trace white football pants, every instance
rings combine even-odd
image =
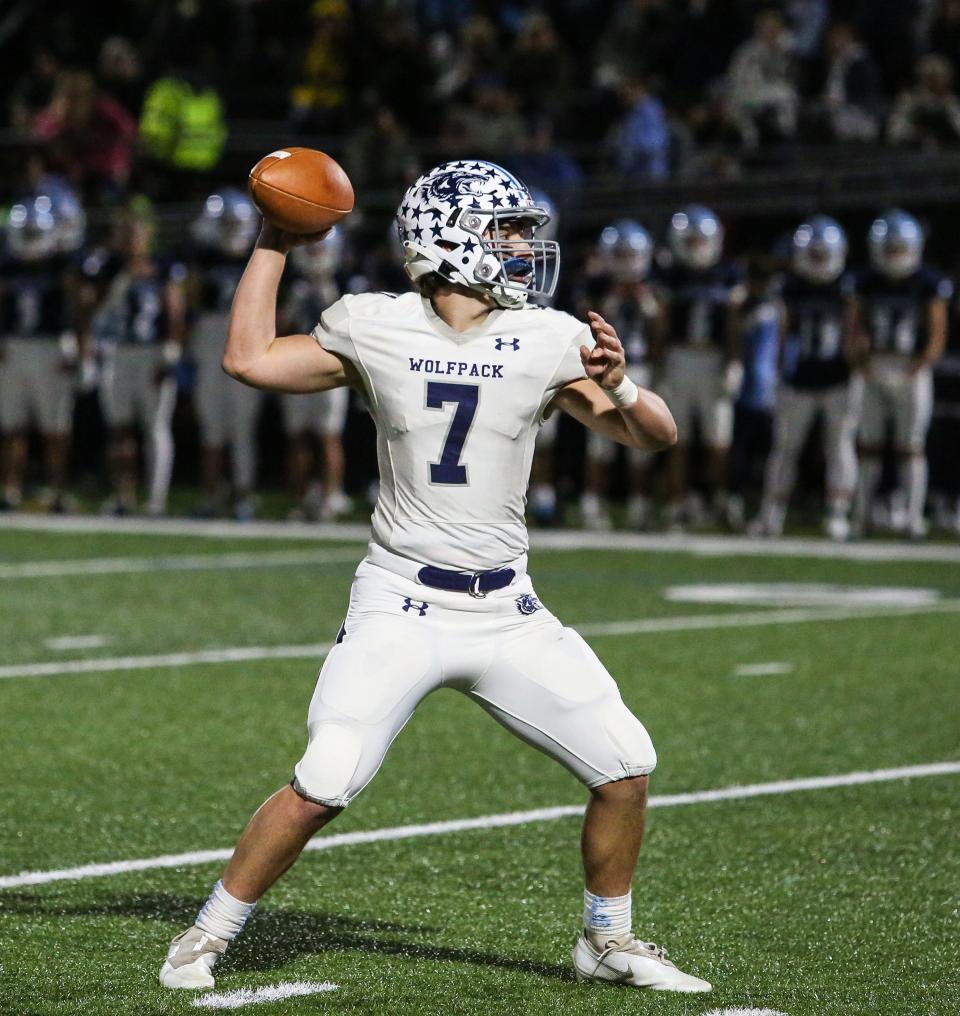
[[[589,788],[654,770],[657,758],[647,731],[624,704],[614,681],[583,639],[540,604],[520,561],[514,583],[483,598],[427,587],[416,580],[417,565],[371,544],[370,553],[357,570],[341,635],[322,666],[308,713],[309,744],[295,770],[294,789],[308,800],[332,806],[346,806],[376,774],[391,744],[426,694],[449,687],[468,696],[515,735],[563,764]]]

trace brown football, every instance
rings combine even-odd
[[[264,216],[281,229],[298,234],[308,234],[321,231],[335,224],[351,211],[354,205],[353,187],[346,173],[334,159],[317,150],[301,147],[290,147],[275,151],[261,159],[252,169],[249,176],[249,188],[253,201]]]

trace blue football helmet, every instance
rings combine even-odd
[[[874,269],[892,279],[904,279],[915,273],[921,265],[925,239],[919,221],[908,213],[897,208],[883,212],[872,224],[868,236],[870,261]]]
[[[200,215],[194,220],[191,229],[194,240],[202,246],[229,256],[239,258],[248,253],[256,238],[259,227],[258,213],[250,198],[240,189],[228,187],[213,193],[207,197]]]
[[[795,272],[808,281],[819,284],[828,284],[838,279],[845,269],[848,249],[848,241],[844,230],[833,218],[823,215],[816,215],[798,227],[792,238],[792,264]]]
[[[723,251],[724,229],[716,215],[707,207],[694,204],[681,209],[672,216],[667,232],[667,241],[670,249],[676,259],[687,268],[701,271],[714,267],[719,261]]]
[[[60,255],[72,253],[80,248],[85,238],[86,218],[79,200],[68,190],[59,188],[48,193],[34,193],[11,207],[5,228],[6,251],[17,261],[34,262]]]
[[[648,275],[652,263],[653,247],[651,237],[645,228],[636,221],[628,219],[620,219],[603,228],[598,238],[596,248],[597,259],[603,270],[618,282],[635,283],[643,281]]]
[[[395,216],[408,276],[413,282],[431,273],[485,295],[490,295],[499,307],[522,308],[529,296],[551,297],[556,287],[559,268],[559,244],[554,240],[535,239],[536,232],[550,221],[549,211],[535,202],[528,188],[505,169],[489,161],[468,159],[444,163],[421,176],[407,191]],[[510,238],[518,226],[522,238]]]

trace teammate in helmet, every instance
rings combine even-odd
[[[620,219],[606,226],[600,233],[586,267],[585,305],[598,307],[604,318],[614,326],[624,348],[628,376],[640,386],[650,386],[650,377],[647,354],[652,332],[660,324],[660,307],[648,280],[652,263],[653,245],[648,231],[634,220]],[[580,504],[584,525],[589,529],[609,529],[611,524],[607,500],[610,484],[610,470],[617,457],[617,444],[592,430],[587,433],[585,482]],[[651,454],[635,447],[624,449],[628,471],[626,525],[634,529],[646,526],[649,516],[649,502],[646,492],[647,471]]]
[[[728,452],[732,440],[733,401],[740,387],[742,366],[737,345],[737,310],[747,296],[740,271],[723,259],[724,229],[716,215],[704,206],[692,205],[675,212],[666,231],[671,264],[659,273],[658,280],[662,294],[664,347],[657,344],[651,352],[663,376],[663,390],[677,421],[679,441],[669,454],[669,523],[696,522],[701,514],[698,498],[690,492],[688,457],[695,423],[708,453],[708,486],[714,512],[724,515]]]
[[[623,348],[612,326],[593,312],[588,325],[550,308],[525,306],[532,295],[549,296],[556,283],[558,244],[535,237],[547,214],[513,175],[489,162],[463,160],[436,167],[408,189],[397,217],[408,270],[418,292],[347,295],[325,310],[311,335],[276,336],[276,296],[287,250],[306,241],[266,225],[236,294],[224,362],[228,371],[255,386],[308,393],[350,384],[362,392],[377,424],[381,483],[368,556],[358,570],[341,636],[324,663],[310,709],[308,745],[291,782],[259,808],[193,927],[174,939],[159,977],[168,988],[212,986],[211,969],[263,894],[294,861],[310,837],[339,813],[374,776],[390,744],[424,696],[442,685],[462,691],[509,729],[570,769],[590,791],[582,839],[585,871],[584,928],[572,955],[578,977],[668,990],[708,991],[709,983],[679,971],[658,948],[632,935],[630,885],[641,840],[647,777],[656,764],[649,735],[624,704],[609,673],[577,634],[563,626],[538,600],[526,570],[524,503],[535,435],[547,408],[560,408],[612,439],[653,451],[675,440],[675,424],[661,399],[624,378]]]
[[[784,279],[781,294],[787,315],[781,353],[782,380],[776,408],[774,444],[767,468],[763,500],[755,531],[773,537],[782,533],[789,501],[793,491],[800,454],[817,416],[822,416],[823,451],[826,463],[826,511],[823,528],[832,539],[843,540],[850,535],[849,515],[856,482],[857,465],[855,439],[860,407],[861,384],[851,380],[849,363],[853,355],[852,278],[845,274],[848,244],[845,232],[834,219],[818,214],[797,228],[792,239],[791,269]]]
[[[138,463],[138,430],[145,453],[148,492],[146,510],[151,516],[163,515],[166,507],[175,452],[171,424],[176,402],[177,383],[174,371],[181,357],[186,317],[186,268],[182,263],[161,261],[154,253],[154,227],[150,216],[120,213],[126,223],[118,265],[95,315],[93,329],[102,350],[103,368],[101,394],[102,407],[110,432],[110,468],[112,492],[102,511],[123,516],[137,511]]]
[[[76,376],[81,354],[77,325],[79,307],[74,257],[84,240],[85,218],[81,205],[70,191],[62,187],[45,191],[34,191],[13,205],[5,227],[0,276],[0,430],[3,436],[1,508],[16,508],[21,504],[28,451],[28,431],[32,423],[42,434],[47,487],[42,499],[51,511],[67,510],[67,483]]]
[[[898,460],[899,484],[892,520],[894,528],[916,538],[926,534],[925,508],[927,481],[926,437],[932,413],[933,394],[932,367],[943,354],[947,336],[948,305],[953,293],[953,284],[945,275],[923,263],[924,235],[919,223],[912,215],[898,209],[882,213],[871,225],[868,237],[870,268],[857,277],[858,331],[864,340],[864,378],[863,406],[859,432],[860,470],[855,517],[859,530],[869,527],[873,499],[881,478],[882,454],[887,425],[892,423],[895,452]]]
[[[256,428],[261,399],[258,391],[243,385],[224,373],[221,365],[223,345],[229,321],[230,306],[259,227],[259,216],[247,194],[235,188],[224,188],[209,195],[190,229],[195,250],[191,259],[189,298],[192,323],[188,348],[196,365],[195,404],[201,439],[201,502],[194,514],[212,518],[224,508],[226,455],[229,449],[231,479],[229,497],[232,513],[238,520],[249,520],[256,514],[253,493],[256,474]]]
[[[349,403],[349,388],[341,387],[308,394],[284,394],[281,399],[287,443],[287,470],[291,493],[295,503],[291,518],[330,521],[348,513],[353,506],[343,489],[345,464],[342,439]],[[281,298],[282,325],[290,332],[309,332],[326,308],[334,304],[342,293],[336,271],[344,264],[345,246],[342,227],[334,227],[322,243],[297,247],[291,253],[290,261],[294,272]],[[321,452],[323,464],[322,481],[319,485],[311,482],[314,460],[313,441]]]

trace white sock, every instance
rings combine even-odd
[[[247,903],[237,899],[225,890],[222,881],[218,881],[205,904],[197,916],[196,925],[206,932],[224,940],[231,941],[238,935],[257,903]]]
[[[586,931],[611,938],[616,938],[629,933],[632,928],[632,893],[617,897],[606,897],[594,895],[588,890],[584,890],[584,912],[583,923]]]
[[[910,455],[900,462],[900,475],[901,487],[906,490],[907,500],[907,512],[909,525],[915,525],[923,521],[926,498],[928,479],[928,470],[926,457],[922,455]]]

